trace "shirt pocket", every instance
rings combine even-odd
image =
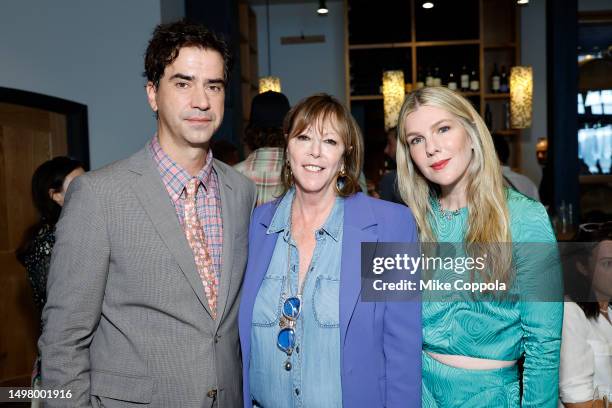
[[[285,277],[265,277],[261,284],[254,306],[253,313],[252,326],[269,327],[276,325],[279,320],[281,309],[281,293],[284,287]]]
[[[339,291],[340,281],[334,278],[325,276],[318,276],[316,281],[312,299],[314,315],[316,321],[320,327],[333,328],[339,328]]]

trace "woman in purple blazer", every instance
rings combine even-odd
[[[321,94],[304,99],[291,110],[285,119],[284,130],[287,140],[283,173],[285,192],[278,200],[259,207],[254,211],[249,232],[249,255],[240,308],[239,325],[242,350],[245,407],[285,408],[290,407],[419,407],[421,400],[421,308],[419,302],[362,302],[361,273],[361,242],[418,242],[414,220],[408,208],[368,197],[358,192],[358,178],[363,159],[363,144],[359,129],[347,109],[332,96]]]

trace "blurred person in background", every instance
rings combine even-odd
[[[216,140],[211,142],[211,148],[213,153],[213,157],[222,162],[230,166],[233,166],[239,162],[239,158],[238,149],[232,142],[225,140]]]
[[[257,206],[279,197],[282,192],[281,172],[283,165],[283,154],[285,143],[285,137],[282,130],[283,120],[290,108],[289,101],[284,94],[272,91],[267,91],[254,97],[251,106],[251,112],[249,122],[245,130],[245,142],[251,152],[245,160],[235,165],[235,169],[250,179],[256,184],[257,192]]]
[[[386,161],[390,164],[387,166],[388,170],[382,177],[379,182],[379,190],[380,198],[384,200],[394,202],[400,204],[404,204],[399,192],[397,184],[396,156],[397,146],[397,127],[393,127],[388,130],[387,135],[387,143],[385,147],[384,152],[387,157]]]
[[[502,166],[502,173],[504,180],[508,186],[525,195],[537,201],[540,201],[537,185],[527,177],[519,173],[513,171],[508,164],[510,153],[510,149],[507,140],[502,136],[497,136],[493,137],[494,145],[497,154]]]
[[[84,167],[81,162],[64,156],[59,156],[45,162],[36,169],[31,179],[31,191],[33,203],[38,215],[38,221],[26,231],[23,241],[16,253],[19,262],[25,267],[28,280],[32,289],[35,304],[40,316],[46,301],[46,287],[50,261],[55,241],[55,226],[59,218],[64,202],[66,191],[73,180],[84,173]],[[33,386],[38,385],[40,381],[40,359],[38,358],[35,365],[32,377]]]
[[[578,258],[572,258],[574,265],[570,265],[571,281],[566,281],[565,289],[569,299],[565,303],[562,337],[559,387],[561,407],[572,408],[598,408],[603,406],[595,392],[598,387],[609,388],[612,384],[612,311],[610,301],[612,297],[612,222],[605,223],[591,223],[581,225],[574,245],[578,246]]]

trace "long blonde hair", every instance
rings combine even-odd
[[[426,87],[408,94],[399,113],[397,159],[398,186],[402,198],[412,210],[416,220],[422,242],[436,242],[428,217],[434,216],[430,199],[439,194],[439,186],[427,180],[414,164],[411,157],[405,134],[405,124],[408,115],[422,106],[430,106],[442,109],[452,114],[464,128],[472,143],[473,155],[467,170],[467,207],[468,213],[467,228],[464,244],[470,253],[478,246],[477,252],[487,252],[490,269],[486,276],[481,277],[486,281],[499,280],[505,282],[509,281],[511,270],[511,251],[508,245],[511,241],[506,191],[504,186],[500,163],[497,157],[491,135],[482,119],[468,100],[457,93],[444,87]]]

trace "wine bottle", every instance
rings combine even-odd
[[[501,70],[499,91],[502,93],[508,93],[509,91],[509,87],[508,78],[505,66],[502,66]]]
[[[469,89],[469,85],[470,79],[469,81],[469,76],[466,65],[463,65],[461,70],[460,81],[461,91],[466,93]]]
[[[441,80],[440,69],[437,65],[434,69],[433,84],[433,86],[441,86],[442,81]]]
[[[427,73],[425,81],[425,85],[428,86],[433,86],[434,78],[432,74],[431,68],[429,67],[427,71]]]
[[[476,92],[479,91],[479,80],[477,74],[475,70],[473,70],[471,71],[470,80],[470,85],[469,87],[470,91]]]
[[[491,77],[491,89],[492,93],[499,93],[500,91],[500,77],[499,72],[497,68],[497,64],[495,62],[493,71]]]
[[[420,89],[424,87],[425,85],[425,81],[423,75],[423,71],[421,66],[419,66],[417,72],[417,76],[416,89]]]
[[[451,71],[449,75],[448,82],[447,87],[452,90],[457,90],[457,84],[455,76],[453,72]]]

